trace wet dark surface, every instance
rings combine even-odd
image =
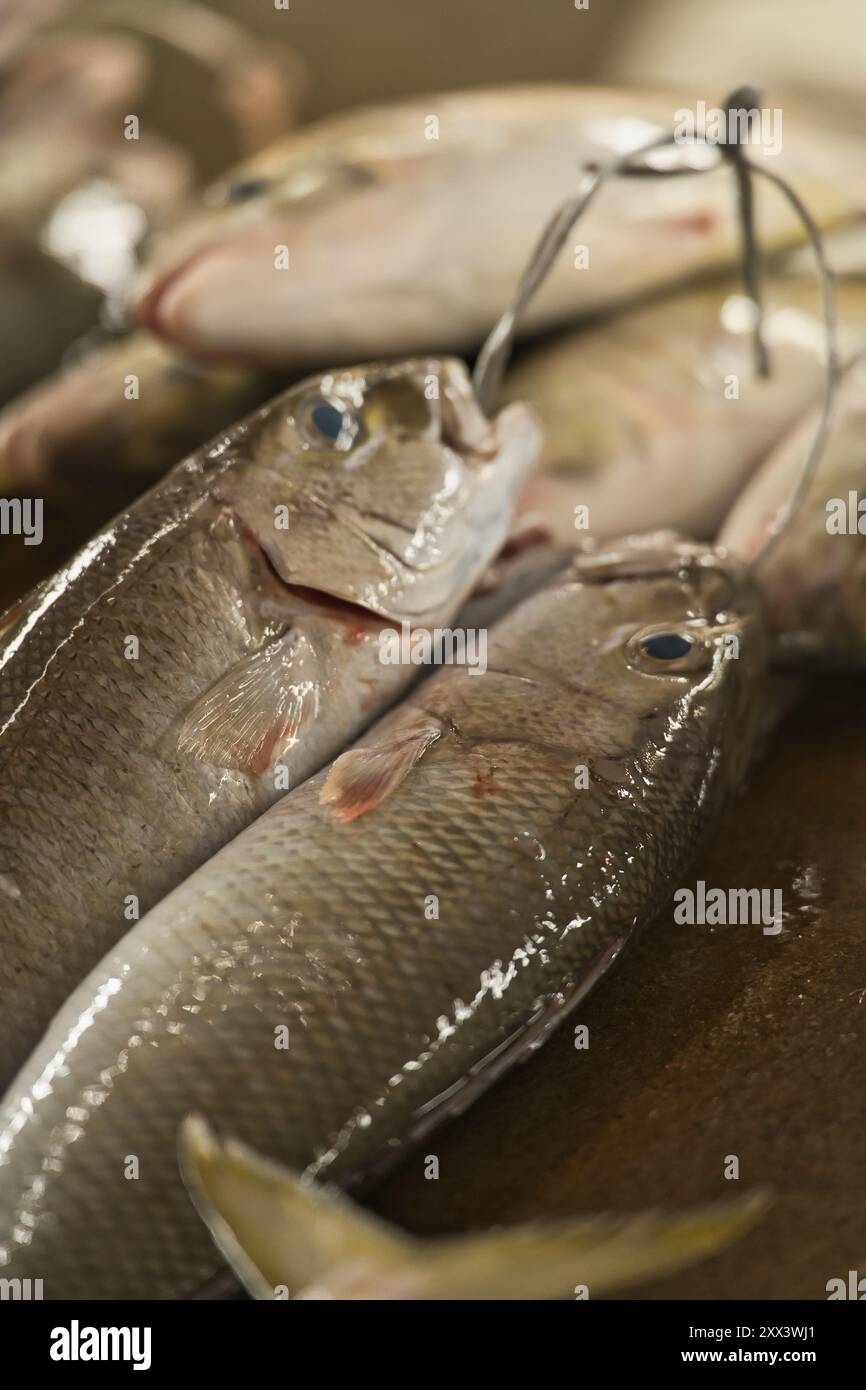
[[[827,681],[805,698],[774,735],[743,796],[730,807],[682,886],[782,888],[784,917],[781,935],[765,936],[759,926],[676,926],[672,914],[649,930],[544,1050],[501,1082],[472,1110],[434,1137],[378,1190],[376,1206],[389,1218],[416,1234],[455,1233],[538,1218],[683,1207],[760,1187],[772,1191],[776,1203],[752,1232],[714,1259],[626,1294],[646,1298],[826,1298],[826,1281],[855,1269],[866,1275],[866,870],[863,851],[866,798],[866,681]],[[424,1152],[440,1158],[440,1180],[424,1179]],[[574,1024],[589,1025],[590,1047],[574,1049]],[[724,1178],[727,1155],[739,1156],[739,1182]]]

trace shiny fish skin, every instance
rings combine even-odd
[[[606,162],[672,131],[683,96],[553,84],[445,93],[339,115],[303,128],[240,167],[207,194],[202,211],[169,231],[147,265],[133,302],[140,322],[168,341],[199,354],[222,354],[242,361],[292,367],[378,354],[476,346],[510,301],[543,222],[562,201],[574,195],[580,170],[588,163]],[[700,177],[626,180],[604,189],[572,240],[589,248],[589,266],[576,268],[573,253],[563,252],[521,322],[521,331],[566,321],[734,259],[739,245],[734,195],[727,168]],[[785,109],[785,145],[773,169],[790,179],[822,225],[847,220],[864,208],[862,142],[844,134],[817,132]],[[802,233],[779,197],[760,190],[757,199],[759,231],[764,248],[802,239]],[[289,250],[288,269],[274,265],[278,247]],[[431,116],[438,120],[438,138],[429,138]],[[684,163],[697,157],[680,149]]]
[[[441,734],[381,805],[346,823],[340,800],[322,805],[323,772],[289,795],[140,921],[70,999],[5,1098],[0,1123],[0,1250],[4,1277],[42,1276],[47,1297],[170,1297],[199,1286],[219,1269],[216,1254],[183,1189],[175,1158],[176,1127],[191,1110],[294,1168],[341,1180],[370,1171],[472,1093],[473,1085],[514,1059],[508,1040],[540,1036],[670,893],[717,798],[740,775],[749,752],[756,685],[763,664],[761,630],[740,579],[701,549],[631,543],[576,563],[573,579],[534,597],[493,631],[483,677],[453,668],[438,673],[368,735],[362,746],[386,753],[430,726]],[[630,638],[659,628],[708,637],[694,670],[645,668]],[[333,765],[326,785],[346,790],[359,756],[354,751]],[[740,636],[740,660],[724,659],[722,634]],[[124,1161],[134,1153],[141,1163],[137,1182],[123,1177]],[[589,789],[575,789],[575,768],[590,767]],[[290,1029],[288,1051],[274,1045],[281,1024]],[[424,916],[431,893],[438,898],[439,918]]]
[[[462,363],[427,359],[413,363],[359,368],[302,383],[176,469],[8,617],[0,665],[0,1079],[7,1085],[69,992],[130,924],[136,896],[141,914],[281,794],[273,765],[283,763],[293,786],[334,755],[400,693],[416,670],[379,661],[379,630],[398,618],[448,620],[505,537],[517,491],[537,455],[537,431],[526,409],[507,410],[491,424],[479,414]],[[362,428],[346,453],[309,438],[308,412],[326,389]],[[289,530],[275,527],[275,507],[288,508]],[[125,659],[129,636],[138,638],[138,658]],[[424,390],[438,379],[441,399],[427,401]]]
[[[713,538],[751,474],[823,388],[825,337],[812,278],[771,281],[764,316],[764,335],[773,365],[769,379],[756,378],[747,303],[736,280],[708,284],[637,309],[584,332],[572,331],[528,351],[505,380],[502,400],[527,400],[538,413],[544,433],[542,461],[521,497],[520,510],[543,523],[558,540],[606,539],[632,530],[666,526],[698,539]],[[866,346],[866,285],[849,280],[836,286],[842,358]],[[575,531],[575,506],[588,509],[588,526]],[[738,396],[732,399],[727,388],[736,377]]]

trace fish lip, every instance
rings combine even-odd
[[[149,331],[162,341],[194,352],[197,359],[207,362],[224,362],[234,360],[231,353],[208,347],[190,324],[184,332],[184,316],[182,309],[167,313],[171,299],[190,271],[199,266],[208,259],[212,247],[199,246],[164,270],[146,277],[133,289],[130,298],[132,316],[139,327]]]
[[[145,277],[141,283],[133,289],[131,296],[132,311],[137,324],[160,337],[166,336],[163,329],[162,318],[160,311],[164,300],[170,289],[196,258],[196,253],[191,253],[171,270]]]

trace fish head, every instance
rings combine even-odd
[[[757,730],[759,681],[767,655],[759,606],[745,570],[716,550],[661,533],[627,539],[579,554],[568,573],[527,605],[526,619],[515,632],[514,667],[541,681],[560,706],[557,725],[571,729],[570,745],[616,764],[650,748],[652,757],[709,757],[734,784],[743,773]]]
[[[418,348],[418,298],[429,316],[436,315],[437,296],[426,287],[440,250],[450,200],[430,197],[430,159],[409,150],[394,157],[338,139],[310,150],[297,135],[239,166],[205,193],[203,206],[157,240],[130,298],[135,319],[163,340],[193,352],[263,365],[298,366],[334,359],[335,345],[345,345],[346,360],[382,352],[408,352]],[[428,346],[437,346],[428,331]]]
[[[294,387],[262,411],[242,460],[225,475],[218,494],[257,543],[283,585],[351,605],[385,618],[423,622],[451,612],[504,541],[519,491],[538,456],[541,435],[529,408],[514,403],[489,420],[478,406],[465,365],[455,359],[432,358],[363,366],[317,375]]]

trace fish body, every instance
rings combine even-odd
[[[181,1184],[175,1153],[178,1125],[192,1109],[307,1176],[352,1182],[376,1172],[543,1038],[616,956],[629,934],[667,900],[705,820],[748,756],[763,642],[747,586],[710,551],[649,541],[580,559],[565,581],[529,600],[492,632],[485,674],[454,667],[439,672],[335,764],[287,796],[137,924],[67,1002],[4,1101],[0,1126],[0,1267],[6,1277],[42,1274],[46,1297],[168,1297],[193,1290],[215,1273],[219,1262]],[[138,1156],[138,1180],[123,1176],[129,1154]],[[739,638],[739,658],[729,659],[725,637]]]
[[[156,246],[133,299],[139,319],[161,337],[190,351],[292,367],[337,357],[476,346],[508,304],[546,217],[575,194],[581,171],[670,134],[683,102],[674,95],[548,84],[439,94],[315,122],[242,165],[208,192],[202,212],[176,227]],[[519,327],[528,331],[601,309],[733,259],[739,240],[730,170],[717,168],[699,178],[626,179],[604,189],[536,295]],[[860,142],[840,134],[823,135],[790,120],[774,170],[790,178],[822,224],[843,221],[863,209]],[[756,191],[761,244],[771,247],[802,239],[781,199]],[[682,164],[711,158],[706,152],[679,149],[674,156]]]
[[[520,508],[559,540],[606,539],[638,529],[668,527],[697,538],[712,538],[755,469],[823,389],[825,338],[811,280],[772,281],[762,331],[773,364],[769,378],[755,375],[750,306],[734,281],[707,284],[637,309],[584,332],[572,331],[527,352],[505,380],[502,400],[523,399],[534,407],[544,429],[542,460],[522,496]],[[866,344],[866,287],[850,280],[838,286],[841,355],[849,358]]]
[[[0,1073],[8,1080],[47,1025],[57,1006],[125,928],[275,799],[334,755],[406,687],[416,669],[380,660],[380,633],[388,625],[447,621],[505,538],[517,490],[535,459],[538,432],[525,408],[509,409],[491,423],[478,410],[462,363],[429,360],[353,369],[296,386],[178,468],[6,617],[0,670]]]

